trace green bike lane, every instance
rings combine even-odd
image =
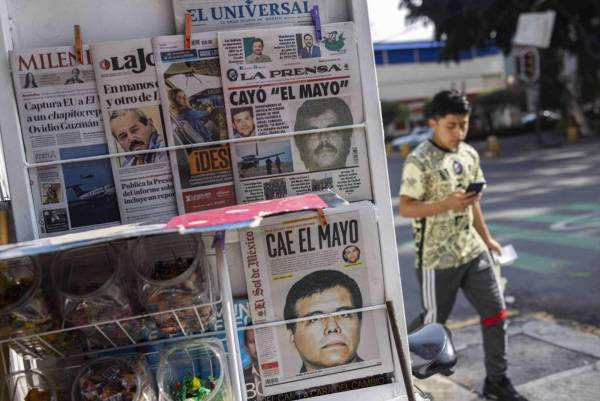
[[[512,267],[540,274],[557,274],[564,273],[572,277],[585,277],[591,275],[586,266],[589,262],[600,259],[600,203],[574,203],[555,207],[554,211],[523,218],[496,220],[487,224],[493,235],[501,239],[502,244],[513,243],[519,257]],[[564,258],[569,255],[578,257],[573,261],[573,257]]]

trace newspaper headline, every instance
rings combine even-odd
[[[327,22],[327,9],[323,0],[282,1],[276,0],[256,0],[252,1],[242,0],[172,0],[177,32],[183,33],[185,13],[191,13],[192,31],[196,32],[238,29],[245,27],[272,25],[308,25],[313,24],[310,11],[316,4],[320,8],[320,18],[323,23]]]

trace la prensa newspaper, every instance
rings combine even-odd
[[[334,127],[349,126],[364,123],[359,65],[353,23],[335,23],[322,26],[323,38],[319,42],[314,27],[292,27],[219,32],[219,50],[229,134],[230,138],[258,138],[253,142],[232,143],[231,150],[238,203],[278,198],[330,189],[351,201],[372,199],[365,133],[363,128],[338,129]],[[296,132],[293,136],[279,135]]]

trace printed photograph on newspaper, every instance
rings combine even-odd
[[[375,212],[372,203],[364,201],[325,210],[327,223],[323,225],[315,212],[289,214],[268,219],[259,228],[245,230],[240,233],[251,319],[255,324],[269,322],[288,321],[281,324],[255,329],[255,336],[262,390],[266,396],[386,373],[392,370],[391,351],[385,311],[381,309],[356,310],[384,304],[383,271],[378,247],[374,246],[378,237]]]
[[[232,159],[237,199],[240,203],[330,189],[351,201],[372,199],[367,149],[364,128],[339,129],[335,128],[363,123],[363,110],[359,66],[356,50],[354,23],[349,22],[323,25],[323,39],[318,41],[313,27],[293,27],[249,30],[238,32],[219,32],[220,55],[229,138],[260,137],[295,132],[294,137],[284,136],[276,140],[261,140],[253,144],[232,144]],[[279,150],[269,150],[278,144]]]
[[[92,48],[98,92],[104,123],[105,134],[110,153],[124,153],[124,157],[115,157],[111,159],[122,221],[126,223],[144,222],[149,223],[163,223],[177,214],[174,186],[168,152],[163,149],[167,144],[161,107],[151,40],[149,38],[124,41],[96,43]],[[127,153],[145,151],[145,153]]]
[[[163,115],[165,119],[166,136],[169,143],[176,145],[204,144],[227,139],[227,128],[220,71],[216,33],[196,33],[191,36],[191,49],[185,49],[183,35],[154,37],[153,42]],[[178,209],[181,214],[234,205],[236,201],[234,187],[229,144],[210,146],[187,147],[170,152]]]
[[[364,129],[350,129],[304,134],[300,133],[291,137],[269,138],[231,145],[237,198],[239,203],[265,200],[322,191],[330,189],[349,201],[368,200],[372,199]]]
[[[83,64],[77,61],[73,47],[42,48],[11,52],[10,58],[27,161],[31,163],[51,162],[93,156],[104,155],[108,153],[90,51],[87,45],[83,47]],[[117,201],[109,158],[99,160],[52,165],[29,169],[34,209],[38,224],[38,231],[41,237],[120,224],[119,206]]]
[[[233,29],[241,29],[245,27],[277,25],[309,25],[314,24],[309,11],[315,6],[319,6],[320,21],[326,23],[328,14],[325,0],[303,0],[299,1],[263,0],[172,0],[177,33],[183,33],[185,13],[191,14],[193,32],[218,31]]]

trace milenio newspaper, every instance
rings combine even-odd
[[[330,189],[351,201],[372,199],[365,132],[363,128],[336,130],[331,127],[359,124],[364,121],[359,68],[353,22],[322,25],[323,40],[318,41],[313,27],[292,27],[219,32],[219,49],[229,135],[231,139],[257,137],[257,141],[232,143],[231,150],[238,203],[278,198]],[[276,134],[298,132],[294,137]],[[313,130],[305,135],[298,131]]]
[[[374,207],[368,200],[325,210],[326,224],[322,224],[316,212],[305,212],[283,215],[265,220],[259,228],[242,230],[240,237],[252,321],[254,325],[267,322],[281,322],[276,325],[255,330],[256,342],[262,388],[265,395],[270,395],[385,373],[392,371],[391,351],[385,312],[380,309],[360,312],[355,309],[383,304],[384,298],[382,262],[377,244],[378,236]],[[288,320],[309,317],[293,323]]]
[[[192,31],[197,32],[239,29],[244,27],[278,25],[310,25],[314,23],[309,12],[315,5],[319,6],[321,23],[327,22],[327,8],[324,0],[284,1],[275,0],[172,0],[177,33],[183,33],[185,13],[191,13]]]
[[[148,150],[159,150],[154,152],[111,158],[117,192],[123,223],[142,222],[150,223],[166,221],[177,214],[174,186],[168,152],[162,149],[167,146],[164,134],[164,125],[161,113],[159,93],[151,39],[141,39],[100,43],[92,45],[92,55],[94,62],[98,91],[110,153],[118,153]]]
[[[104,155],[108,153],[89,48],[86,44],[83,48],[83,63],[77,62],[73,47],[56,47],[14,51],[10,55],[10,59],[27,162],[32,163],[50,162],[91,156]],[[41,237],[119,224],[120,216],[110,163],[108,159],[68,163],[29,169],[35,216],[38,223],[38,230]]]
[[[156,37],[152,39],[154,49],[166,135],[169,144],[178,145],[203,144],[227,139],[227,132],[218,54],[217,37],[216,33],[194,33],[191,38],[191,48],[185,49],[183,35]],[[229,144],[191,147],[170,152],[178,209],[181,214],[234,205],[236,201],[235,196]]]

